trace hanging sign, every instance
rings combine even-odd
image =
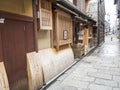
[[[65,30],[63,32],[63,39],[66,40],[68,39],[68,32],[69,31]]]
[[[0,18],[0,23],[4,24],[5,19],[4,18]]]

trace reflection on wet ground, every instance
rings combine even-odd
[[[93,55],[97,54],[99,56],[116,56],[120,55],[120,43],[119,39],[116,38],[116,36],[114,36],[112,42],[111,40],[111,36],[107,36],[105,40],[105,43],[100,47],[99,48],[97,51],[94,51],[98,53],[95,53],[91,54]]]

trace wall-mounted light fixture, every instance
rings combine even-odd
[[[84,23],[80,23],[81,27],[83,24]]]

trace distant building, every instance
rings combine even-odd
[[[116,4],[117,16],[118,20],[117,25],[118,26],[117,30],[119,30],[119,38],[120,36],[120,0],[114,0],[114,4]]]
[[[105,22],[104,24],[105,20],[105,5],[104,0],[88,0],[88,5],[86,10],[89,17],[90,16],[92,18],[97,21],[98,31],[98,44],[99,44],[103,42],[104,42],[105,27]]]
[[[110,23],[109,22],[105,20],[105,34],[107,35],[109,33],[110,29]]]

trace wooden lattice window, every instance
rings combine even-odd
[[[40,9],[40,29],[43,30],[52,30],[52,8],[51,4],[52,4],[50,0],[40,0],[40,5],[39,3],[40,7],[39,5]]]
[[[72,20],[71,15],[60,10],[55,10],[55,22],[54,37],[54,44],[59,51],[59,47],[63,45],[67,45],[71,43],[72,43]]]

